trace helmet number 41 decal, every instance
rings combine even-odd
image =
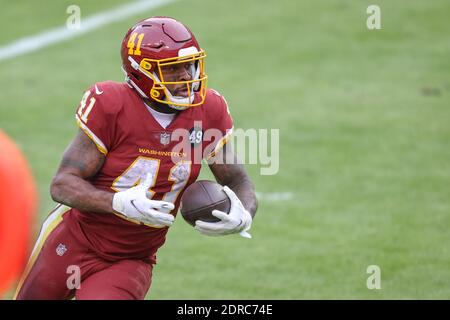
[[[133,55],[140,56],[141,54],[141,52],[140,47],[144,37],[144,33],[139,33],[139,34],[135,32],[133,33],[132,33],[129,39],[127,44],[128,52],[129,55]],[[135,49],[135,43],[137,37],[138,39]]]

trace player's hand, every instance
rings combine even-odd
[[[204,235],[213,236],[218,236],[236,233],[239,233],[242,237],[251,238],[251,236],[247,231],[251,228],[252,220],[252,216],[244,207],[242,203],[235,193],[231,189],[224,185],[223,189],[230,199],[231,203],[231,206],[229,214],[218,210],[213,210],[211,214],[220,219],[220,222],[205,222],[200,220],[196,220],[195,229]]]
[[[145,224],[155,227],[171,226],[173,224],[174,216],[168,213],[174,209],[174,205],[170,202],[151,200],[146,197],[146,192],[149,188],[153,179],[152,174],[147,174],[146,179],[136,186],[124,191],[118,192],[114,195],[112,205],[113,210],[124,215],[128,218],[142,222]]]

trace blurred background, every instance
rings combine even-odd
[[[246,166],[260,195],[260,206],[252,228],[253,239],[249,241],[240,237],[212,238],[201,236],[179,217],[169,233],[166,244],[160,251],[147,299],[450,299],[450,35],[450,2],[446,0],[354,0],[278,1],[254,0],[179,0],[137,13],[81,35],[32,52],[0,59],[0,126],[21,148],[30,163],[39,191],[39,215],[33,230],[35,239],[43,220],[54,205],[49,194],[49,185],[64,150],[77,131],[73,113],[85,90],[93,83],[106,80],[123,81],[119,50],[124,33],[139,19],[155,15],[170,15],[189,26],[208,55],[205,66],[212,86],[227,98],[237,128],[280,129],[280,170],[275,176],[260,175],[260,165]],[[74,4],[81,8],[81,28],[84,19],[134,1],[106,0],[102,1],[74,0],[12,1],[0,0],[0,51],[15,41],[65,25],[68,18],[67,7]],[[381,30],[368,30],[366,22],[370,15],[365,11],[373,3],[381,8]],[[366,285],[369,265],[378,265],[381,271],[381,289],[369,290]],[[212,179],[205,166],[201,178]]]

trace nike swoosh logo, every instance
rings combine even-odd
[[[100,91],[97,86],[96,84],[95,87],[95,91],[97,95],[101,95],[103,92],[104,91]]]
[[[144,216],[146,215],[139,210],[139,209],[134,203],[135,200],[131,200],[130,202],[135,209],[143,216]]]

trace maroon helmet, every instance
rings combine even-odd
[[[140,21],[126,33],[121,46],[122,68],[126,75],[126,81],[139,92],[142,97],[166,104],[175,109],[183,110],[189,107],[202,105],[206,97],[207,77],[204,71],[204,61],[206,54],[200,47],[191,31],[179,21],[169,17],[161,17],[157,16]],[[186,77],[174,80],[169,78],[170,70],[181,67],[186,70]],[[194,93],[198,93],[199,98],[195,99]]]

